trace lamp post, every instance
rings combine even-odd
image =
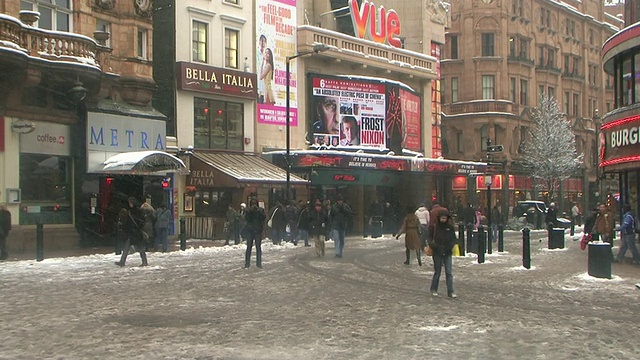
[[[599,161],[600,163],[600,154],[601,152],[600,147],[605,145],[600,143],[600,121],[598,109],[595,109],[593,119],[595,130],[595,136],[596,146],[595,150],[596,152],[595,161],[596,183],[597,194],[596,199],[596,206],[600,201],[601,196],[602,198],[602,188],[601,190],[602,184],[601,179]]]
[[[286,159],[286,190],[285,199],[290,201],[290,178],[291,172],[290,149],[290,126],[291,128],[290,119],[290,62],[296,58],[317,53],[326,51],[331,48],[325,44],[315,44],[312,50],[298,53],[292,56],[287,56],[286,59]]]

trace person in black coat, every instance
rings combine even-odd
[[[301,200],[298,206],[300,210],[298,216],[296,227],[298,232],[294,245],[298,245],[297,244],[299,240],[304,240],[305,247],[310,247],[309,240],[309,206],[307,202]]]
[[[450,213],[445,209],[439,209],[437,215],[437,219],[436,223],[430,226],[431,232],[428,243],[433,252],[432,259],[433,257],[434,272],[430,288],[431,293],[434,297],[438,295],[438,289],[442,266],[444,263],[448,297],[457,298],[457,296],[454,292],[452,269],[452,251],[457,239],[455,229],[450,220]]]
[[[6,260],[8,257],[8,253],[6,245],[6,241],[8,234],[11,229],[11,214],[6,208],[6,204],[1,204],[0,207],[0,260]]]
[[[287,222],[285,214],[285,209],[281,202],[277,201],[276,205],[271,213],[270,218],[272,222],[271,225],[271,231],[272,243],[276,245],[280,245],[286,234],[285,230]]]
[[[252,248],[255,242],[256,250],[256,265],[258,268],[262,268],[261,257],[262,259],[261,245],[263,229],[264,229],[264,224],[266,217],[264,210],[258,206],[257,200],[251,199],[249,208],[245,214],[246,226],[245,224],[246,244],[247,246],[245,254],[245,263],[244,268],[250,267],[250,261]]]
[[[320,257],[325,255],[325,241],[324,237],[326,234],[326,228],[328,227],[329,219],[321,201],[318,199],[315,203],[313,209],[308,212],[308,219],[309,233],[314,242],[316,256]]]
[[[123,247],[120,261],[116,262],[115,264],[122,267],[125,266],[126,259],[131,245],[139,252],[142,262],[141,266],[148,266],[147,256],[145,252],[146,246],[146,241],[143,235],[143,231],[145,224],[145,217],[139,200],[134,197],[130,197],[128,200],[128,213],[122,226],[126,237],[125,243]]]

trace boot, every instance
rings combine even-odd
[[[422,264],[420,250],[416,250],[417,259],[419,267],[420,266],[422,266]]]
[[[410,253],[411,253],[409,249],[406,249],[406,261],[404,263],[405,265],[409,265],[410,263]]]

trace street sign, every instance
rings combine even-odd
[[[487,146],[487,152],[493,153],[496,152],[501,152],[504,150],[504,146],[502,145],[494,145],[492,146]]]
[[[505,165],[501,162],[489,162],[488,161],[487,166],[490,166],[498,168],[501,168]]]

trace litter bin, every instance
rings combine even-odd
[[[371,237],[373,238],[377,238],[382,236],[382,232],[383,224],[381,217],[373,217],[370,224],[370,229]]]
[[[473,253],[478,254],[478,252],[480,241],[480,235],[479,231],[473,231],[472,233],[471,242],[466,250],[467,250],[468,253]]]
[[[588,243],[588,274],[594,277],[611,279],[612,276],[611,271],[611,264],[612,260],[611,245],[608,243]]]
[[[550,228],[548,231],[548,249],[560,249],[564,248],[564,229],[558,228]]]

